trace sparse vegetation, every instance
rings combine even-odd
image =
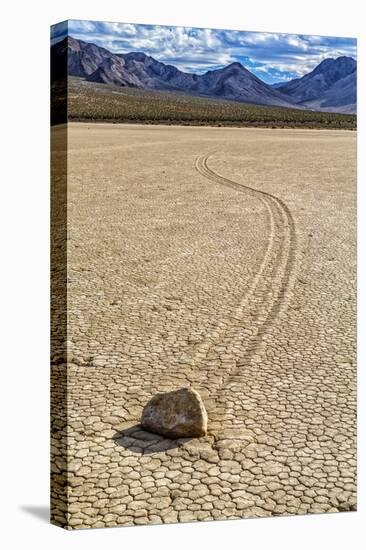
[[[180,93],[144,90],[91,83],[72,76],[69,80],[68,97],[68,119],[72,121],[121,122],[156,124],[204,125],[219,126],[248,126],[282,128],[281,127],[356,129],[356,115],[318,112],[314,111],[254,105],[225,100],[219,100],[211,98],[190,96]]]

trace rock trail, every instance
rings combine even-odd
[[[157,127],[132,125],[70,124],[69,128],[68,191],[68,362],[56,353],[52,365],[53,400],[52,445],[53,522],[75,528],[132,525],[354,510],[356,506],[355,248],[355,133],[329,132]],[[145,431],[138,425],[144,405],[154,394],[190,384],[200,391],[209,415],[209,434],[203,438],[171,440]]]

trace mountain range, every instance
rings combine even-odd
[[[343,56],[336,59],[328,58],[324,60],[312,71],[301,78],[292,80],[283,85],[275,88],[282,93],[291,96],[298,105],[302,105],[319,110],[330,110],[339,111],[339,107],[344,112],[356,112],[356,90],[357,68],[356,61],[352,58]]]
[[[124,54],[113,53],[102,47],[73,38],[68,37],[52,46],[51,57],[53,67],[57,65],[57,61],[67,59],[67,71],[69,76],[76,76],[92,82],[150,90],[160,90],[182,92],[191,95],[206,96],[255,104],[351,113],[356,112],[356,61],[351,57],[328,58],[321,62],[314,70],[302,77],[283,84],[279,83],[271,86],[260,79],[239,63],[235,62],[221,69],[210,70],[202,74],[186,73],[171,65],[165,64],[141,52],[132,52]]]

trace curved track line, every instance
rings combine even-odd
[[[286,307],[291,294],[291,288],[294,282],[293,267],[296,257],[296,235],[295,224],[291,213],[285,202],[270,193],[234,181],[219,174],[209,167],[208,160],[211,155],[201,155],[196,160],[195,166],[198,172],[208,179],[236,190],[254,196],[262,202],[266,208],[270,219],[270,230],[269,243],[258,270],[251,282],[249,289],[242,299],[232,318],[237,320],[229,326],[225,325],[213,338],[209,337],[199,346],[198,355],[202,362],[202,352],[206,354],[218,343],[226,340],[227,347],[234,348],[236,339],[240,353],[235,356],[231,368],[225,370],[220,385],[210,392],[210,399],[219,394],[231,381],[251,360],[268,329]],[[249,337],[243,331],[248,323],[255,329]]]
[[[258,270],[252,280],[248,290],[243,296],[240,302],[231,318],[237,320],[241,315],[244,308],[253,294],[258,284],[259,280],[266,268],[273,251],[273,238],[275,229],[275,225],[273,213],[267,202],[260,197],[259,198],[267,210],[269,218],[270,233],[269,240]],[[219,341],[227,330],[227,326],[222,326],[219,331],[215,331],[215,335],[207,336],[205,341],[197,345],[195,349],[195,353],[192,359],[197,359],[197,354],[208,351],[213,345]],[[208,157],[197,157],[195,164],[195,169],[206,177],[210,179],[210,174],[206,173],[206,166],[202,164]],[[236,189],[240,191],[246,191],[238,184],[232,182]]]

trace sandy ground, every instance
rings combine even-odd
[[[92,124],[70,124],[68,162],[68,462],[67,473],[69,527],[74,528],[344,511],[356,508],[355,387],[355,306],[356,132],[340,131],[205,128]],[[143,406],[154,393],[188,385],[198,389],[206,402],[209,418],[209,435],[203,439],[170,441],[140,430],[138,423]],[[66,503],[54,504],[53,520],[61,524]],[[55,459],[54,470],[56,486],[66,465]],[[61,444],[54,430],[54,447]]]

